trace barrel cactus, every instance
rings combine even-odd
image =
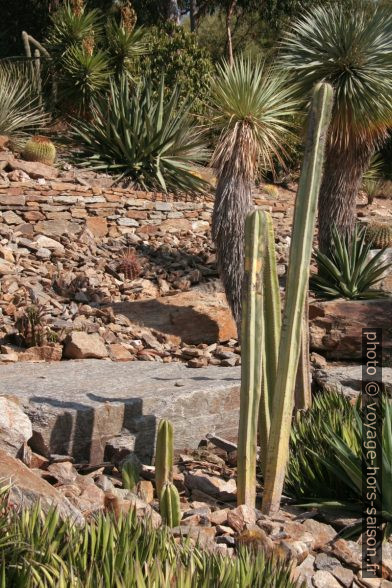
[[[31,138],[25,145],[22,155],[23,158],[28,161],[32,161],[49,165],[53,165],[56,158],[56,150],[55,146],[49,138],[40,135],[36,135]]]
[[[392,225],[383,223],[372,223],[367,227],[366,234],[366,241],[371,244],[376,249],[382,249],[388,247],[392,247]]]

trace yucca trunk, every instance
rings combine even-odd
[[[225,164],[217,184],[212,220],[212,234],[216,249],[217,265],[223,284],[228,302],[237,325],[238,333],[240,335],[241,319],[242,292],[244,273],[244,230],[246,216],[252,207],[251,188],[251,183],[240,170],[235,173],[232,162]]]
[[[334,224],[342,235],[351,234],[354,228],[356,220],[356,198],[362,182],[363,175],[368,167],[375,148],[371,140],[369,142],[357,141],[355,145],[351,142],[346,146],[340,145],[336,143],[327,145],[323,180],[320,192],[318,209],[319,241],[319,249],[324,253],[328,253],[331,241],[331,232]]]

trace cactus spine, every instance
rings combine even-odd
[[[166,525],[170,527],[176,527],[179,525],[181,518],[180,501],[180,497],[177,489],[172,482],[166,482],[163,486],[160,499],[160,510],[162,518]]]
[[[173,446],[173,427],[169,420],[162,419],[159,424],[157,436],[155,466],[155,479],[158,498],[160,498],[164,484],[173,480],[173,457],[174,453]]]
[[[278,359],[281,322],[281,303],[275,251],[275,240],[273,222],[270,214],[264,213],[266,225],[266,239],[265,260],[263,276],[263,301],[264,323],[263,364],[262,387],[259,414],[259,430],[261,450],[261,459],[262,471],[265,472],[265,461],[269,435],[273,390],[276,374]]]
[[[302,323],[307,289],[318,196],[322,177],[325,143],[332,111],[333,97],[333,87],[325,82],[315,86],[308,125],[304,159],[296,201],[289,261],[287,284],[280,342],[277,375],[274,390],[274,402],[268,446],[263,499],[263,513],[270,514],[276,512],[279,508],[288,456],[296,374],[300,352]]]
[[[31,138],[25,145],[22,155],[25,160],[29,161],[33,161],[46,164],[47,165],[53,165],[56,157],[56,149],[53,143],[48,138],[43,136],[38,135]]]
[[[365,236],[368,243],[371,243],[374,249],[382,249],[392,246],[392,225],[385,224],[379,223],[372,223],[367,227]]]
[[[261,390],[262,372],[263,324],[263,296],[262,279],[265,247],[266,219],[262,211],[256,210],[248,215],[245,224],[245,269],[243,295],[241,349],[242,356],[241,367],[240,413],[238,438],[237,497],[238,504],[244,504],[255,507],[256,489],[256,457],[258,414]]]

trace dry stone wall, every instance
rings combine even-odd
[[[176,232],[180,230],[203,231],[208,229],[214,199],[210,196],[199,197],[183,195],[176,196],[153,192],[135,191],[126,189],[93,187],[63,182],[52,182],[37,187],[37,182],[13,182],[12,186],[0,187],[0,222],[13,227],[28,237],[39,233],[55,238],[63,234],[76,235],[86,228],[90,230],[96,238],[108,236],[115,237],[129,233],[144,234],[154,233],[158,227],[169,232]]]

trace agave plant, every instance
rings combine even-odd
[[[371,288],[382,279],[385,272],[392,264],[382,262],[382,256],[386,249],[381,249],[375,256],[369,259],[369,253],[371,249],[371,243],[366,243],[366,229],[356,226],[352,236],[342,236],[335,226],[332,230],[332,247],[328,256],[319,250],[316,254],[316,259],[318,267],[318,274],[313,274],[310,281],[311,288],[320,297],[330,299],[343,297],[349,299],[368,299],[385,297],[387,293]]]
[[[361,185],[363,175],[375,150],[386,137],[392,118],[392,103],[390,99],[392,91],[392,11],[389,3],[356,0],[354,4],[350,2],[322,3],[292,22],[284,40],[280,59],[282,65],[292,76],[302,96],[309,95],[314,84],[321,81],[331,82],[335,91],[335,101],[327,148],[324,176],[319,202],[319,247],[326,254],[331,243],[331,229],[335,224],[341,233],[353,232],[356,216],[356,196]]]
[[[375,463],[369,463],[366,449],[362,454],[362,421],[360,403],[350,407],[351,414],[349,420],[342,419],[339,414],[335,414],[332,421],[327,411],[323,411],[323,417],[318,423],[323,435],[322,447],[324,451],[314,451],[315,437],[320,437],[320,432],[316,432],[314,427],[302,444],[303,458],[306,468],[302,467],[302,473],[305,477],[317,462],[317,471],[322,473],[322,477],[314,487],[316,500],[306,502],[308,506],[329,507],[342,507],[357,514],[359,518],[363,510],[363,463],[370,472],[376,465],[381,471],[382,488],[377,485],[376,499],[374,505],[384,525],[384,537],[388,538],[392,533],[392,495],[391,491],[392,477],[392,407],[391,400],[384,394],[380,408],[380,420],[383,424],[380,436],[376,441],[377,449],[376,453],[379,460]],[[362,527],[362,521],[353,528],[349,529],[350,534],[359,533]],[[331,406],[327,408],[336,412],[336,408]],[[333,491],[331,492],[330,480],[332,480]],[[321,481],[325,484],[323,488],[319,486]],[[335,427],[335,423],[339,423],[339,427]]]
[[[129,72],[132,64],[132,59],[147,54],[147,45],[145,39],[145,34],[144,29],[140,27],[129,30],[112,19],[109,22],[106,28],[108,48],[108,53],[112,69],[117,77],[121,77],[121,75]]]
[[[101,515],[89,520],[82,529],[70,520],[61,521],[55,509],[44,515],[38,504],[34,509],[16,513],[7,506],[6,488],[0,498],[0,587],[19,586],[25,588],[52,587],[63,588],[110,588],[115,586],[131,588],[175,586],[179,588],[197,588],[201,586],[213,586],[251,588],[300,588],[291,578],[291,566],[276,557],[267,558],[262,552],[256,554],[246,549],[240,549],[236,558],[212,554],[183,540],[179,545],[166,527],[154,530],[149,520],[139,521],[134,510],[123,516]]]
[[[6,135],[15,140],[18,145],[22,143],[22,139],[34,133],[38,130],[43,128],[48,122],[48,117],[40,105],[39,99],[39,95],[35,88],[31,75],[31,71],[29,68],[5,62],[0,65],[0,135]]]
[[[241,307],[244,266],[244,231],[245,219],[251,207],[251,187],[257,171],[260,167],[265,169],[273,167],[273,157],[282,162],[285,154],[285,146],[290,139],[290,125],[299,105],[293,97],[293,89],[287,85],[284,75],[259,62],[254,63],[249,59],[241,58],[235,61],[232,68],[227,62],[218,67],[217,75],[211,80],[212,99],[211,104],[212,113],[208,123],[220,135],[211,164],[216,168],[217,182],[212,222],[213,238],[217,248],[217,260],[229,304],[239,327],[241,320]]]
[[[297,412],[292,427],[290,443],[290,456],[285,483],[285,493],[302,501],[316,500],[332,501],[352,499],[352,492],[346,486],[342,487],[340,479],[336,477],[335,472],[331,472],[320,458],[330,459],[333,452],[327,430],[332,430],[334,434],[344,439],[349,447],[357,452],[359,451],[357,440],[354,432],[355,422],[354,410],[348,398],[336,391],[330,391],[315,395],[311,409]],[[310,451],[317,446],[317,455]]]
[[[75,121],[73,127],[73,135],[83,150],[76,156],[82,166],[98,170],[105,170],[144,188],[179,191],[197,192],[206,188],[207,183],[192,173],[193,165],[205,161],[208,154],[200,131],[189,114],[189,105],[178,105],[178,90],[174,91],[168,100],[164,100],[164,80],[162,79],[159,87],[158,96],[154,95],[151,81],[147,79],[131,90],[129,80],[123,77],[118,85],[112,81],[110,88],[110,95],[95,100],[91,111],[92,121]]]

